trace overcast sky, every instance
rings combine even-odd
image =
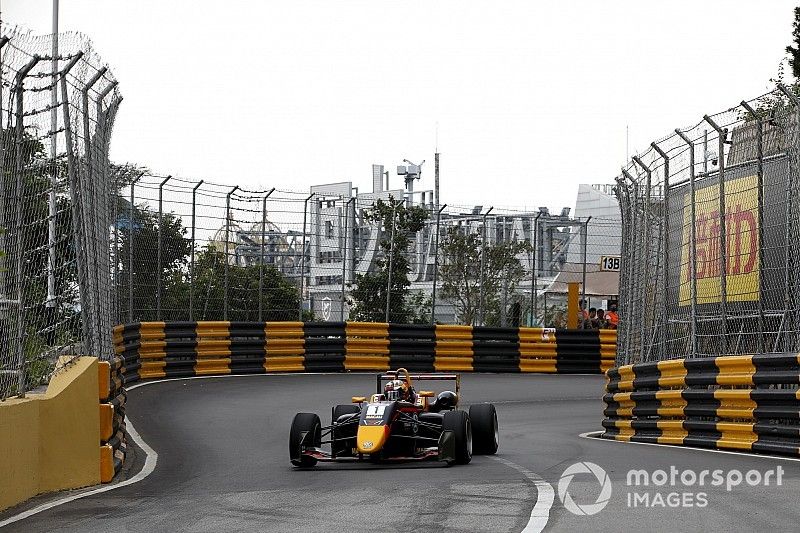
[[[293,1],[61,0],[60,29],[81,31],[90,37],[119,80],[124,97],[115,128],[110,156],[117,162],[136,162],[162,173],[258,189],[273,187],[306,191],[311,184],[350,180],[364,192],[371,188],[371,163],[382,163],[392,170],[392,186],[402,186],[393,169],[405,159],[426,161],[419,189],[432,189],[436,128],[441,159],[441,201],[452,204],[511,206],[574,206],[578,183],[611,182],[626,158],[626,124],[632,154],[678,127],[696,123],[704,114],[719,111],[767,91],[791,36],[793,1],[524,1]],[[39,33],[51,33],[51,0],[0,0],[3,23],[20,24]]]

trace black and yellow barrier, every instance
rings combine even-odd
[[[121,362],[120,380],[123,385],[140,378],[187,377],[207,375],[279,372],[329,372],[388,369],[402,367],[415,371],[535,372],[558,373],[601,373],[612,367],[616,351],[616,332],[609,330],[561,330],[537,328],[499,328],[444,325],[416,325],[352,322],[144,322],[117,326],[114,331],[115,350]]]
[[[752,356],[733,356],[697,359],[683,359],[624,366],[608,370],[602,437],[617,440],[784,454],[800,456],[800,389],[800,356],[793,354],[765,354]]]
[[[127,450],[127,446],[125,438],[125,406],[127,395],[123,385],[125,370],[123,358],[116,358],[111,361],[99,361],[98,366],[100,432],[100,479],[102,483],[108,483],[121,470]]]

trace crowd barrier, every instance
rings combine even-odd
[[[142,322],[116,326],[114,330],[115,351],[121,362],[121,385],[144,378],[183,377],[224,374],[242,374],[276,372],[330,372],[372,370],[380,371],[400,367],[422,372],[441,371],[577,373],[601,373],[612,367],[616,353],[616,330],[560,330],[544,328],[504,328],[443,325],[415,325],[349,322]]]
[[[730,356],[713,358],[672,360],[624,366],[608,370],[602,437],[617,440],[772,453],[800,456],[800,356],[793,354],[765,354],[750,356]]]
[[[100,480],[104,483],[110,482],[117,473],[121,470],[127,450],[127,446],[125,438],[125,405],[127,397],[122,378],[126,370],[122,358],[116,358],[111,361],[100,361],[98,365],[99,378],[100,420]]]

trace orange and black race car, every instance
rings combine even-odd
[[[377,375],[377,391],[368,398],[364,396],[353,396],[351,404],[338,405],[332,408],[331,424],[323,427],[318,415],[311,413],[295,414],[290,431],[289,452],[291,464],[303,467],[313,466],[319,461],[348,461],[369,460],[378,462],[387,461],[436,460],[450,464],[469,464],[473,454],[495,454],[499,443],[498,421],[494,404],[483,403],[470,406],[469,411],[459,410],[460,376],[456,374],[410,374],[405,368]],[[455,382],[455,390],[445,390],[437,395],[432,391],[414,390],[413,381],[449,380]],[[330,452],[321,447],[330,444]]]

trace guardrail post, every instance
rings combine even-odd
[[[494,206],[491,206],[482,216],[483,221],[482,230],[483,235],[482,236],[480,262],[480,273],[479,296],[479,325],[484,325],[484,290],[485,268],[485,248],[487,236],[486,223],[487,216],[492,212]]]
[[[668,290],[669,270],[670,266],[669,259],[669,238],[670,234],[669,225],[669,215],[670,159],[666,153],[654,142],[650,145],[664,161],[663,200],[663,234],[662,238],[664,243],[663,248],[664,263],[663,274],[663,285],[660,347],[659,360],[667,359],[666,346],[668,323],[667,317],[668,309]]]
[[[727,239],[725,186],[725,164],[724,160],[725,156],[724,147],[727,138],[728,130],[719,127],[708,115],[704,115],[703,119],[713,127],[718,135],[718,173],[720,237],[720,274],[721,294],[720,303],[721,325],[721,355],[728,355],[727,344],[728,340],[727,335],[728,331],[727,322],[727,270],[728,262]]]
[[[258,298],[259,302],[258,307],[258,317],[259,322],[263,322],[263,296],[264,274],[265,249],[266,245],[266,206],[267,200],[275,190],[274,186],[264,197],[262,201],[262,212],[261,235],[260,257],[259,266],[259,281]]]
[[[757,189],[758,251],[759,286],[758,305],[758,329],[757,348],[759,355],[765,352],[764,334],[765,330],[765,323],[763,299],[764,297],[764,271],[763,254],[764,241],[763,226],[764,225],[763,214],[763,123],[761,118],[748,102],[742,100],[741,105],[751,116],[757,123],[756,133],[757,137]],[[754,238],[751,234],[750,239]]]
[[[440,224],[441,212],[448,206],[445,204],[438,209],[436,217],[435,253],[434,258],[434,271],[433,275],[432,298],[431,315],[430,324],[435,326],[436,302],[437,302],[436,297],[438,277],[439,256]]]
[[[195,272],[195,249],[196,241],[195,237],[196,229],[196,195],[197,191],[204,182],[202,179],[192,189],[191,227],[190,269],[189,298],[189,320],[194,321],[194,294]]]
[[[691,201],[690,202],[690,215],[691,219],[690,228],[690,252],[689,257],[691,305],[691,320],[690,357],[697,357],[697,332],[698,328],[697,315],[697,281],[696,277],[697,273],[696,254],[696,195],[695,172],[695,149],[693,141],[688,138],[679,128],[674,131],[689,146],[689,166],[688,164]]]
[[[162,228],[163,218],[163,186],[173,177],[169,174],[165,179],[160,182],[159,189],[157,243],[157,283],[156,306],[157,304],[156,317],[157,322],[161,320],[162,304],[162,285],[163,271],[162,258],[163,232]]]
[[[228,317],[229,301],[228,303],[229,291],[229,260],[228,255],[230,236],[231,215],[230,210],[230,203],[231,195],[239,188],[238,184],[226,194],[226,216],[225,233],[224,256],[224,285],[223,308],[223,320],[227,321]]]

